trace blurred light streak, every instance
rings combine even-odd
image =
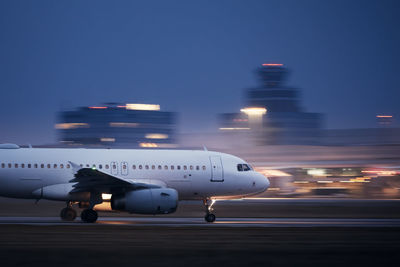
[[[262,64],[262,66],[283,66],[283,64],[277,63],[266,63]]]
[[[140,143],[139,146],[141,147],[150,148],[154,148],[159,146],[155,143]]]
[[[378,115],[375,117],[380,118],[391,118],[394,116],[390,115]]]
[[[138,126],[141,124],[137,123],[121,122],[110,122],[109,125],[111,127],[128,128],[133,128]]]
[[[258,107],[246,107],[248,108],[244,108],[240,110],[242,112],[250,116],[253,115],[262,115],[266,114],[267,110],[266,108]]]
[[[129,110],[151,110],[156,111],[160,110],[160,105],[156,104],[126,104],[126,109]]]
[[[291,177],[292,175],[288,173],[284,172],[280,170],[273,170],[260,168],[256,168],[256,171],[268,177]]]
[[[100,141],[103,142],[115,142],[116,139],[114,138],[100,138]]]
[[[252,128],[246,127],[229,127],[231,128],[227,127],[229,128],[219,128],[219,130],[249,130]]]
[[[169,136],[167,134],[153,133],[149,133],[151,134],[147,134],[146,133],[145,138],[150,139],[167,139]]]
[[[90,106],[87,108],[94,109],[106,109],[109,107],[101,106]]]
[[[60,124],[55,124],[55,128],[58,129],[69,129],[84,128],[88,128],[90,127],[88,123],[58,123]]]

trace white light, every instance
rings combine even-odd
[[[267,111],[267,109],[266,108],[256,107],[247,107],[249,108],[244,108],[240,110],[242,112],[250,116],[251,115],[265,115]]]
[[[112,196],[112,194],[107,194],[103,193],[102,195],[102,199],[105,200],[110,200]]]
[[[309,169],[311,170],[307,170],[307,174],[309,175],[316,176],[322,176],[326,175],[326,173],[324,169]]]
[[[154,104],[126,104],[126,109],[129,110],[156,110],[156,111],[160,110],[160,105]]]

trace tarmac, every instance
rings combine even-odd
[[[206,223],[203,218],[162,217],[158,217],[110,217],[100,218],[97,222],[92,224],[84,223],[78,218],[72,222],[66,222],[57,217],[0,217],[0,225],[16,225],[69,226],[82,226],[93,227],[101,225],[147,227],[151,226],[164,227],[191,227],[195,228],[204,227],[244,227],[248,228],[255,227],[273,227],[277,228],[288,227],[382,227],[400,227],[400,219],[395,219],[359,218],[354,219],[344,218],[219,218],[213,223]]]

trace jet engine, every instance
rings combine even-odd
[[[111,199],[111,208],[114,210],[126,211],[131,213],[146,214],[166,214],[175,212],[178,204],[178,194],[176,190],[171,188],[157,188],[153,189],[146,189],[131,191],[127,192],[124,194],[113,195]]]

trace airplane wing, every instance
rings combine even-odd
[[[74,189],[70,193],[85,192],[97,192],[115,194],[113,193],[118,193],[145,188],[159,188],[163,186],[159,184],[153,184],[146,182],[140,182],[133,180],[123,179],[123,178],[114,176],[97,169],[93,168],[83,168],[77,164],[69,161],[72,167],[74,174],[74,179],[70,180],[71,183],[76,183],[73,185]]]

